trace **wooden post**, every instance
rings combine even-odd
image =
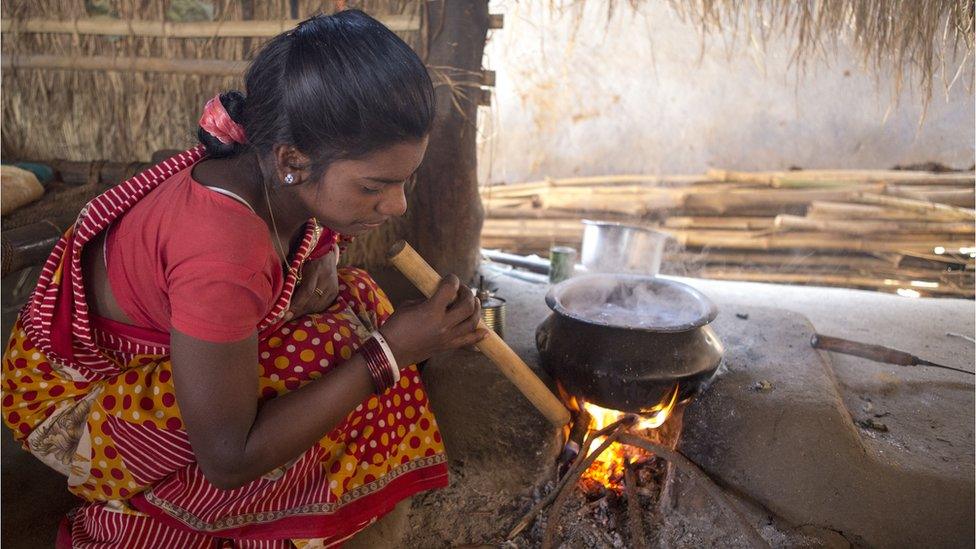
[[[369,263],[375,261],[373,253],[386,250],[395,240],[406,239],[439,273],[455,273],[464,283],[470,280],[478,266],[480,235],[484,213],[477,185],[477,149],[476,145],[477,101],[478,94],[469,92],[455,100],[448,85],[435,88],[437,117],[431,132],[426,157],[417,174],[416,184],[408,196],[408,211],[394,234],[385,233],[386,243],[371,242]],[[430,66],[446,66],[462,71],[480,72],[488,25],[488,0],[428,1],[427,7],[433,33],[426,63]]]

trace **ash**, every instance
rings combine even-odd
[[[632,466],[637,480],[635,494],[645,536],[643,540],[635,539],[627,508],[628,500],[625,493],[583,480],[574,490],[558,517],[550,517],[548,509],[540,514],[533,525],[517,537],[499,546],[507,549],[542,547],[549,520],[558,520],[557,534],[552,540],[556,548],[697,548],[702,547],[745,548],[753,547],[742,529],[744,525],[736,522],[685,475],[671,468],[661,459],[651,458]],[[736,497],[736,504],[771,547],[848,547],[843,543],[835,544],[820,531],[791,528],[759,507]],[[550,480],[535,489],[531,495],[520,502],[522,512],[526,511],[554,489],[555,482]]]
[[[577,486],[562,510],[562,516],[558,518],[559,526],[557,547],[620,548],[637,546],[628,529],[627,499],[623,492],[610,488],[588,479],[583,479]],[[666,472],[666,465],[663,461],[653,458],[633,466],[637,480],[637,501],[641,508],[646,532],[652,532],[652,518]],[[542,545],[549,519],[548,510],[540,514],[533,525],[519,536],[501,546],[507,548],[538,547]],[[533,491],[532,497],[524,499],[522,507],[526,510],[546,496],[555,486],[555,481],[549,481]],[[652,538],[649,545],[656,545]]]

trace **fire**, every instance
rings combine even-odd
[[[613,442],[593,463],[583,475],[583,479],[599,482],[605,487],[619,491],[622,487],[625,463],[641,461],[649,458],[651,454],[641,449]],[[677,383],[670,393],[665,396],[660,403],[642,412],[637,422],[630,430],[643,431],[656,429],[662,426],[671,414],[677,402],[679,388]],[[627,415],[627,413],[600,407],[590,403],[583,404],[592,419],[589,431],[597,431]],[[605,439],[602,437],[595,440],[590,449],[591,453],[595,451]]]

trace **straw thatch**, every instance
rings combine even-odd
[[[186,23],[294,20],[343,7],[361,7],[375,16],[394,15],[415,20],[417,29],[399,32],[422,56],[427,46],[427,20],[423,0],[140,0],[14,0],[0,4],[5,31],[1,36],[5,68],[2,150],[7,157],[126,160],[147,160],[154,150],[193,145],[193,129],[201,104],[219,90],[239,88],[242,69],[267,37],[207,36],[200,38],[40,32],[23,24],[28,21],[93,21]],[[974,5],[971,0],[667,0],[678,15],[701,26],[703,39],[712,33],[731,31],[733,42],[761,45],[780,33],[794,38],[794,65],[800,70],[808,60],[828,56],[837,42],[850,41],[860,52],[867,67],[893,73],[897,92],[904,82],[918,84],[923,97],[930,97],[939,73],[946,89],[961,77],[973,85]],[[480,75],[456,75],[443,68],[432,67],[433,77],[459,94],[479,93]],[[623,5],[635,10],[654,0],[604,0],[608,18]],[[188,73],[174,72],[170,60],[197,60],[199,66]],[[581,11],[583,3],[550,1],[550,6]],[[94,70],[98,65],[110,62],[122,70]],[[64,66],[89,66],[90,70],[64,70]],[[24,69],[24,59],[44,66]],[[225,74],[199,74],[216,70]],[[160,63],[146,63],[147,57]]]
[[[415,30],[397,32],[423,56],[425,41],[424,3],[419,0],[362,0],[358,1],[306,0],[14,0],[0,4],[5,30],[2,35],[4,74],[2,151],[5,158],[147,161],[155,150],[193,146],[196,142],[195,129],[201,106],[218,91],[242,88],[243,68],[268,37],[215,36],[191,37],[114,35],[33,31],[26,23],[60,21],[102,24],[106,22],[147,23],[174,23],[296,20],[345,7],[359,8],[382,20],[385,15],[412,22]],[[120,65],[120,70],[65,70],[52,67],[92,65],[107,60]],[[181,60],[198,60],[198,66],[187,73]],[[22,65],[41,62],[52,68],[27,68]],[[224,74],[199,74],[216,68],[223,67]],[[135,66],[125,67],[126,58]]]
[[[427,158],[416,176],[420,184],[408,194],[409,214],[357,240],[344,255],[345,261],[370,268],[385,266],[385,250],[399,237],[411,241],[436,268],[468,277],[475,268],[482,215],[477,193],[475,127],[477,107],[488,103],[494,74],[480,68],[487,28],[500,28],[503,20],[487,13],[487,0],[432,2],[411,0],[19,0],[0,4],[4,76],[2,149],[6,161],[21,159],[90,161],[95,173],[106,160],[125,164],[149,160],[155,151],[193,146],[200,109],[217,91],[241,88],[244,68],[264,42],[307,16],[360,7],[398,33],[427,62],[435,88],[438,114],[430,140]],[[114,183],[116,179],[88,176],[90,185]],[[441,231],[448,227],[458,232],[445,244]],[[434,227],[426,216],[435,216],[441,223]]]
[[[905,81],[916,83],[929,96],[933,90],[934,76],[941,71],[946,89],[972,64],[971,57],[974,45],[974,3],[970,0],[867,0],[829,1],[755,0],[743,2],[725,2],[717,0],[701,0],[687,1],[669,0],[676,11],[686,18],[700,23],[703,29],[742,29],[764,44],[775,33],[791,33],[795,38],[794,61],[802,65],[803,60],[829,54],[827,47],[847,39],[860,51],[864,64],[879,71],[893,70],[896,89]]]
[[[709,35],[725,33],[730,54],[739,45],[759,45],[764,48],[771,38],[785,36],[793,42],[792,62],[801,72],[808,61],[829,59],[839,43],[848,42],[860,53],[865,67],[878,75],[892,72],[896,97],[905,84],[917,85],[926,103],[937,88],[936,76],[940,74],[945,92],[962,77],[973,87],[973,61],[976,9],[972,0],[667,0],[672,9],[682,19],[701,28],[702,46]],[[637,11],[644,5],[661,0],[603,0],[608,19],[622,7]],[[584,2],[549,1],[550,8],[575,10],[577,24],[582,18]]]

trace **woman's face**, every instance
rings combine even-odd
[[[354,236],[378,227],[391,218],[403,215],[406,211],[405,185],[418,168],[424,156],[428,143],[426,136],[422,140],[402,142],[374,152],[353,160],[340,160],[333,162],[319,180],[296,186],[295,190],[301,203],[320,223],[343,234]]]

